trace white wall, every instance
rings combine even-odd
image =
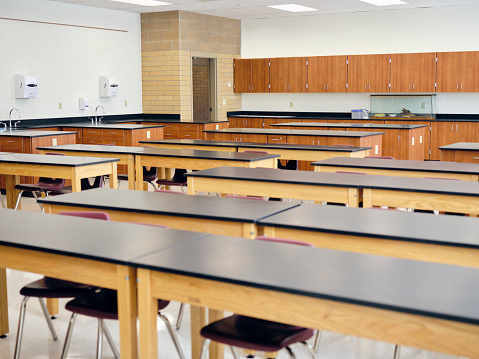
[[[7,119],[10,109],[14,107],[19,109],[23,119],[80,116],[91,115],[96,105],[103,105],[108,114],[142,113],[141,80],[141,27],[139,14],[40,0],[0,0],[0,17],[7,18],[93,27],[126,30],[122,32],[78,27],[0,19],[0,120]],[[35,99],[14,99],[14,76],[17,72],[37,77],[39,85],[39,96]],[[114,76],[119,82],[119,96],[115,98],[99,98],[99,75]],[[79,97],[87,97],[90,101],[90,110],[79,111]],[[63,109],[58,109],[61,101]]]
[[[479,4],[465,6],[449,6],[433,8],[377,11],[368,13],[335,14],[255,20],[246,20],[242,22],[242,49],[241,54],[243,58],[254,58],[362,54],[461,51],[478,51],[479,17]],[[295,111],[346,112],[356,108],[369,108],[369,96],[364,94],[242,94],[242,109],[246,111],[262,110],[267,111]],[[462,94],[442,93],[437,96],[438,113],[479,113],[479,93],[468,93]],[[293,101],[293,109],[289,106]]]

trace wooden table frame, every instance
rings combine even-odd
[[[377,169],[360,167],[330,166],[314,166],[314,172],[328,172],[347,171],[365,173],[371,175],[379,175],[400,177],[423,178],[429,177],[442,178],[455,179],[469,181],[479,181],[479,175],[472,174],[452,173],[437,172],[423,171],[425,172],[417,171],[410,171],[387,169]]]
[[[234,221],[208,219],[154,214],[141,213],[117,210],[101,209],[110,215],[112,221],[125,222],[133,222],[153,224],[159,224],[166,225],[173,229],[186,230],[192,230],[192,227],[197,232],[255,239],[258,235],[258,227],[256,223],[250,223]],[[65,211],[96,211],[99,209],[71,206],[65,206],[61,205],[44,203],[45,213],[56,214]]]
[[[120,327],[120,348],[122,358],[134,359],[138,358],[137,351],[137,332],[136,323],[137,313],[136,290],[136,269],[127,266],[57,254],[0,245],[0,261],[2,269],[0,269],[0,284],[6,284],[6,268],[37,273],[65,280],[74,281],[111,289],[118,290],[118,311]],[[0,334],[8,334],[8,307],[5,295],[0,300]]]
[[[6,175],[7,208],[14,208],[19,192],[14,187],[20,183],[20,176],[27,176],[46,177],[70,179],[72,182],[72,191],[76,192],[81,190],[81,179],[109,174],[110,178],[110,188],[117,188],[117,162],[92,164],[81,166],[49,165],[18,163],[0,163],[0,174]]]
[[[131,191],[135,189],[135,159],[134,154],[114,153],[99,152],[81,151],[73,151],[57,149],[51,149],[47,150],[40,150],[40,154],[53,153],[59,153],[64,154],[67,156],[89,157],[106,158],[116,158],[120,160],[116,164],[127,165],[128,181],[128,187]],[[110,182],[117,183],[118,180]]]
[[[425,210],[434,210],[448,212],[465,213],[475,216],[479,215],[479,197],[475,196],[454,195],[448,194],[432,193],[418,192],[399,190],[394,190],[363,188],[363,208],[367,208],[385,206],[392,207],[411,208]]]
[[[188,176],[188,194],[195,194],[198,192],[214,192],[224,194],[232,194],[284,198],[285,194],[289,198],[322,202],[322,201],[348,204],[351,207],[358,207],[362,193],[359,188],[347,187],[322,186],[318,185],[278,183],[255,181],[246,181],[218,178],[192,177]]]
[[[135,159],[136,175],[137,190],[143,190],[143,166],[152,167],[160,167],[165,169],[165,178],[171,178],[171,169],[176,168],[185,168],[195,170],[203,170],[212,168],[225,166],[234,167],[252,168],[259,167],[277,168],[277,158],[271,158],[254,161],[233,161],[208,159],[175,157],[155,155],[156,156],[137,154]]]
[[[147,359],[157,358],[156,308],[156,298],[174,300],[192,304],[192,357],[197,358],[202,345],[199,330],[206,318],[198,309],[203,306],[213,309],[213,318],[216,311],[226,311],[294,325],[321,329],[434,351],[475,358],[479,357],[479,348],[476,341],[479,336],[479,326],[455,321],[435,318],[395,311],[276,291],[156,271],[138,268],[138,310],[140,321],[140,357]],[[222,350],[210,352],[210,359],[218,359],[222,357]]]

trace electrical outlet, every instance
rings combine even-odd
[[[427,103],[423,102],[421,104],[421,109],[425,109],[426,108],[426,104]]]
[[[290,102],[290,108],[293,108],[293,102]]]
[[[150,139],[151,136],[150,131],[147,131],[147,139]]]
[[[58,139],[54,138],[52,140],[52,146],[57,146],[57,140]]]
[[[223,105],[226,105],[226,99],[223,99]]]
[[[228,87],[231,87],[231,81],[228,81]]]
[[[124,106],[127,107],[127,100],[124,101]]]
[[[61,111],[62,108],[62,102],[59,102],[58,106]]]

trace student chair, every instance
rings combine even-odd
[[[52,323],[50,316],[47,309],[43,298],[68,298],[85,296],[94,292],[96,288],[92,286],[84,284],[47,277],[42,278],[30,283],[20,289],[20,294],[24,296],[21,304],[17,334],[15,345],[14,359],[18,359],[20,355],[21,346],[27,301],[32,297],[38,298],[46,321],[54,341],[58,341],[58,337]],[[104,220],[110,220],[110,216],[105,212],[86,212],[79,211],[77,212],[60,212],[59,215],[65,215]]]
[[[305,342],[314,335],[315,330],[249,317],[235,314],[231,316],[211,323],[201,329],[201,335],[205,338],[199,359],[203,359],[212,340],[229,346],[235,359],[240,358],[235,347],[238,347],[253,351],[261,351],[265,352],[267,358],[275,358],[278,351],[286,348],[291,358],[296,358],[289,346],[296,343],[301,343],[307,348],[312,358],[316,358],[316,354],[312,347]],[[313,246],[308,243],[284,239],[265,237],[257,237],[256,240],[261,240],[277,242],[300,245]],[[251,354],[247,357],[254,357]]]
[[[158,189],[160,189],[164,186],[180,186],[182,191],[187,185],[187,179],[185,175],[188,171],[185,169],[175,169],[175,171],[174,176],[170,179],[158,179],[156,182],[158,186]]]
[[[20,191],[15,207],[15,210],[17,210],[19,204],[23,193],[26,192],[31,192],[36,200],[38,199],[37,192],[44,193],[47,197],[49,192],[54,191],[58,191],[63,189],[65,184],[65,179],[40,177],[37,183],[33,184],[19,184],[15,186],[15,189]],[[46,155],[57,155],[64,156],[64,154],[54,153],[46,153]],[[43,214],[44,212],[43,206],[37,202]]]
[[[169,193],[178,194],[187,194],[183,192],[179,192],[171,190],[157,189],[159,190],[155,190],[155,192]]]
[[[152,167],[148,169],[146,166],[143,166],[143,181],[152,185],[154,190],[158,189],[157,188],[154,182],[158,177],[158,171],[157,167]],[[118,174],[118,186],[119,188],[120,181],[128,181],[129,177],[128,178],[128,174]]]

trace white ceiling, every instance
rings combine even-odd
[[[408,5],[380,6],[376,6],[357,0],[245,0],[163,0],[172,4],[170,5],[149,7],[145,6],[132,5],[124,3],[107,0],[48,0],[66,3],[140,13],[169,11],[180,10],[216,16],[243,20],[250,19],[254,19],[275,18],[293,16],[302,16],[337,13],[367,12],[391,9],[422,8],[448,6],[456,6],[474,4],[479,4],[479,0],[404,0]],[[269,5],[276,5],[289,4],[293,3],[319,9],[316,11],[301,13],[292,13],[266,7]],[[407,25],[407,19],[404,24]]]

